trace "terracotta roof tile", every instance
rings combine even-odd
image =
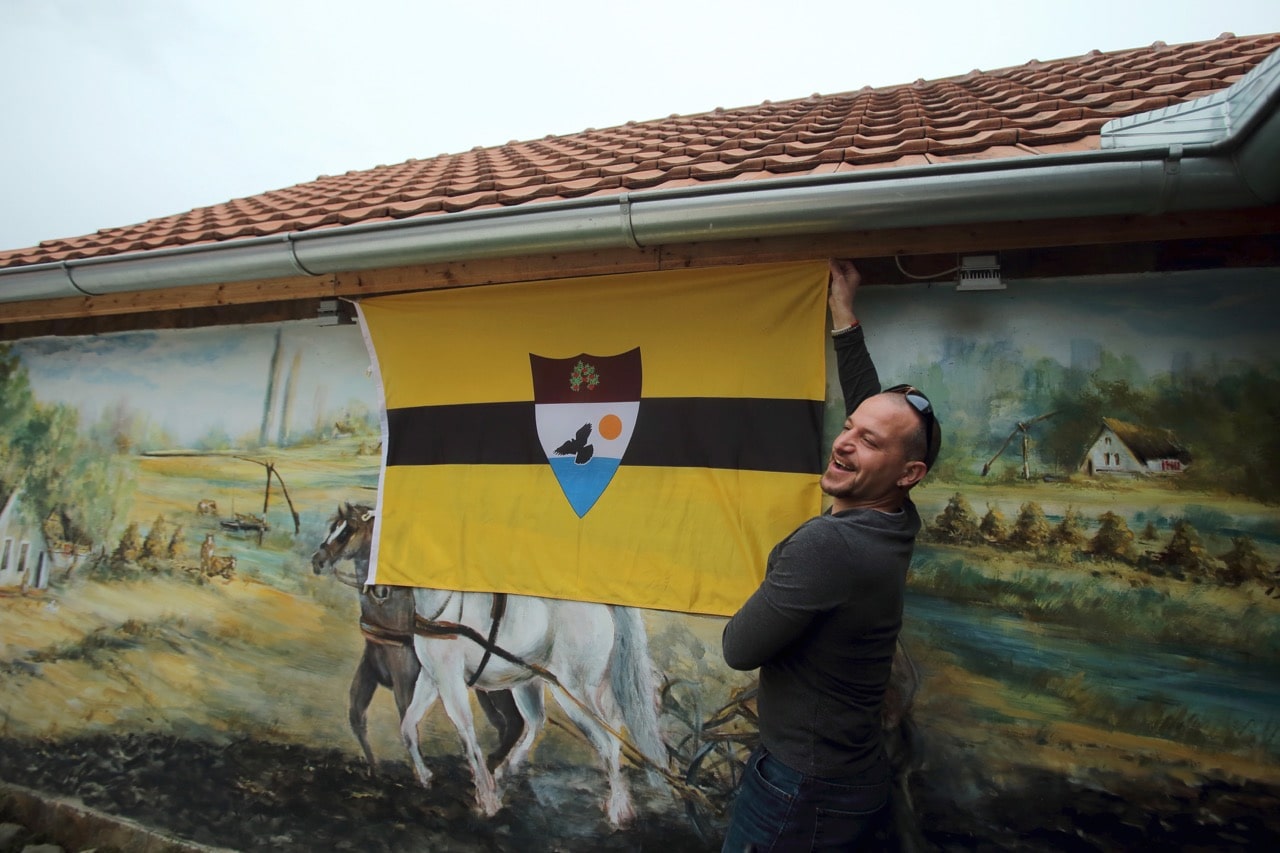
[[[1158,94],[1167,94],[1176,96],[1181,100],[1192,99],[1208,93],[1218,88],[1212,81],[1204,80],[1185,80],[1170,81],[1170,82],[1152,87],[1149,91]]]
[[[868,157],[860,161],[853,161],[846,157],[839,167],[837,171],[841,172],[856,171],[864,171],[872,169],[883,169],[887,167],[913,167],[927,165],[938,162],[945,162],[947,158],[931,158],[922,152],[918,154],[909,154],[893,158],[876,158]]]
[[[174,215],[0,253],[0,267],[66,260],[476,209],[728,181],[766,180],[789,175],[895,168],[953,161],[1021,157],[1044,153],[1098,149],[1100,126],[1110,119],[1165,107],[1216,92],[1235,82],[1280,46],[1280,33],[1239,38],[1226,34],[1214,40],[1173,46],[1161,44],[1107,53],[1097,51],[1052,61],[1031,60],[1017,67],[972,72],[946,79],[838,93],[653,120],[418,159],[336,175]]]
[[[908,139],[889,145],[882,145],[876,147],[869,144],[846,148],[844,154],[844,160],[848,162],[869,163],[885,163],[892,162],[907,154],[922,154],[928,151],[929,141],[922,134],[914,139]]]
[[[439,212],[443,210],[443,204],[439,198],[428,198],[416,200],[408,200],[387,205],[389,215],[396,218],[403,218],[428,213]]]
[[[660,169],[649,169],[628,174],[619,179],[619,185],[629,189],[650,188],[664,183],[668,176],[666,172]],[[686,167],[684,176],[688,176],[689,171]]]
[[[458,212],[478,207],[491,206],[497,202],[497,193],[490,191],[482,191],[467,194],[447,197],[442,201],[443,209],[448,212]]]
[[[927,151],[932,155],[943,153],[965,153],[981,151],[990,147],[1011,145],[1019,140],[1021,134],[1027,131],[1007,127],[1007,129],[985,130],[975,134],[970,134],[949,138],[943,138],[936,135],[926,140],[928,145]]]
[[[298,218],[295,222],[299,230],[307,230],[318,227],[326,223],[327,216],[315,215],[311,215]],[[191,242],[198,242],[194,240]]]
[[[559,197],[574,198],[584,196],[602,188],[602,181],[612,181],[614,186],[621,186],[618,178],[601,178],[599,179],[585,179],[566,181],[559,184]]]
[[[338,220],[343,224],[350,224],[387,218],[388,205],[380,205],[345,211],[338,215]]]
[[[498,193],[498,201],[504,205],[514,205],[553,195],[557,192],[552,186],[544,185],[531,185],[508,189],[500,189]]]
[[[1089,136],[1095,136],[1108,119],[1104,118],[1088,118],[1074,121],[1063,122],[1042,130],[1023,128],[1016,130],[1016,141],[1040,149],[1052,144],[1069,142]],[[1095,142],[1090,147],[1095,148],[1099,146]]]
[[[690,176],[700,180],[715,180],[726,179],[740,174],[745,170],[740,163],[731,163],[720,161],[710,161],[712,162],[698,163],[691,167]]]
[[[1006,125],[999,116],[992,116],[987,118],[973,118],[962,123],[956,122],[940,121],[932,124],[927,135],[940,139],[955,139],[974,136],[980,133],[996,130]]]
[[[784,153],[763,158],[766,170],[772,173],[808,172],[812,170],[814,163],[814,157],[797,157]]]
[[[1110,118],[1141,113],[1163,108],[1179,102],[1179,99],[1169,96],[1158,96],[1139,97],[1097,107],[1096,111]]]

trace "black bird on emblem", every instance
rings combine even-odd
[[[592,458],[594,451],[593,445],[587,443],[591,433],[591,423],[586,423],[578,430],[574,438],[565,442],[554,451],[558,455],[568,455],[573,454],[575,458],[575,464],[585,464]]]

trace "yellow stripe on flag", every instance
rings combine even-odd
[[[383,517],[376,579],[381,583],[475,591],[497,591],[718,615],[731,615],[758,585],[769,549],[818,509],[817,476],[708,469],[629,468],[624,464],[595,507],[580,520],[569,509],[548,466],[511,466],[498,475],[469,466],[421,466],[388,469],[380,500],[388,511]],[[425,495],[454,495],[457,499],[438,501],[411,518],[394,511],[397,506],[420,505]]]
[[[583,353],[603,357],[640,349],[641,393],[632,450],[645,434],[652,460],[654,421],[646,421],[645,399],[655,400],[649,415],[691,402],[741,399],[749,412],[753,401],[812,401],[820,408],[825,398],[826,263],[805,263],[622,275],[455,289],[363,300],[358,307],[391,424],[475,423],[433,420],[432,412],[466,410],[472,418],[502,417],[509,435],[535,429],[530,354],[562,360]],[[497,591],[720,615],[732,614],[761,580],[766,556],[776,542],[821,508],[817,470],[738,470],[723,463],[631,464],[626,455],[595,503],[581,516],[570,506],[549,461],[533,459],[521,464],[455,464],[426,455],[431,464],[384,463],[380,485],[375,571],[377,582],[470,591]],[[433,438],[399,433],[384,436],[384,448]],[[587,438],[603,448],[610,431],[597,428]],[[820,422],[813,431],[813,458],[821,458]],[[738,424],[758,444],[760,425]],[[427,412],[426,420],[396,420],[403,413]],[[739,431],[731,423],[724,440],[729,443]],[[737,412],[739,408],[714,408],[696,411]]]
[[[823,399],[826,264],[807,263],[622,275],[452,289],[366,299],[359,302],[368,328],[373,333],[388,408],[425,405],[533,399],[527,366],[528,352],[562,358],[580,353],[613,354],[639,346],[644,349],[644,397],[705,396]],[[504,364],[523,365],[520,370],[490,369]]]

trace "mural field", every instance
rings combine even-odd
[[[412,595],[393,587],[363,588],[361,534],[376,508],[382,449],[377,396],[358,329],[294,323],[0,343],[0,781],[56,795],[204,844],[241,850],[714,850],[734,781],[734,757],[751,744],[750,674],[732,672],[720,657],[721,618],[551,600],[439,597],[461,628],[445,636],[415,636]],[[899,756],[920,840],[937,849],[1265,849],[1280,841],[1280,375],[1268,322],[1280,309],[1273,273],[1243,272],[1150,282],[1046,283],[966,295],[919,286],[868,289],[858,307],[883,382],[916,384],[932,398],[946,436],[938,467],[913,494],[925,524],[912,565],[902,644],[915,667]],[[517,633],[557,631],[562,654],[536,658]],[[638,693],[621,686],[621,648],[640,650]],[[422,665],[437,673],[438,696],[413,695]],[[440,674],[456,664],[477,682],[452,689]],[[829,378],[827,433],[842,414]],[[613,699],[593,705],[607,683]]]

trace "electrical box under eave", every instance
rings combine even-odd
[[[963,256],[957,278],[956,291],[986,291],[1006,289],[1006,285],[1002,280],[997,256],[993,255]]]

